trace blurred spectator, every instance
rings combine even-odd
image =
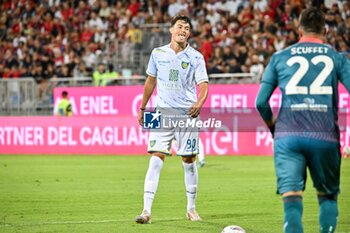
[[[188,0],[180,0],[179,14],[186,15],[190,14],[189,13],[189,5],[187,1]]]
[[[208,62],[208,74],[217,73],[224,73],[225,71],[225,64],[223,60],[223,50],[221,47],[217,47],[214,49],[214,53],[213,55]]]
[[[240,23],[242,27],[244,27],[250,24],[251,20],[255,19],[254,18],[254,15],[253,10],[251,5],[247,5],[247,7],[246,5],[242,11],[243,12],[239,14],[238,18]]]
[[[81,62],[77,64],[79,65],[76,65],[73,71],[73,77],[75,78],[79,77],[77,78],[84,77],[88,77],[92,74],[87,70],[85,63],[81,61],[79,61]]]
[[[222,57],[224,61],[228,61],[235,57],[232,51],[231,46],[225,46],[223,49]]]
[[[101,5],[101,7],[99,11],[99,15],[101,18],[105,18],[106,19],[110,17],[111,13],[111,9],[108,5],[108,1],[104,0],[102,0]]]
[[[139,10],[141,5],[138,0],[131,0],[129,5],[128,6],[127,10],[128,8],[128,11],[133,15],[131,16],[136,16],[138,11]]]
[[[139,28],[137,24],[133,23],[129,23],[128,31],[127,32],[126,37],[131,40],[129,41],[133,44],[134,48],[140,49],[141,48],[142,38],[142,32]]]
[[[208,13],[206,17],[206,19],[211,23],[209,24],[213,27],[215,27],[217,24],[221,19],[221,17],[219,13],[212,8],[210,8],[208,9]]]
[[[211,56],[212,54],[212,37],[209,35],[204,35],[204,39],[201,46],[200,51],[204,57],[204,61],[205,59],[206,63]]]
[[[119,74],[114,70],[114,66],[112,64],[108,64],[108,70],[104,73],[103,73],[102,77],[101,86],[106,86],[113,81],[119,77]]]
[[[9,77],[12,78],[19,78],[21,75],[21,73],[19,69],[18,64],[14,64],[11,69],[9,73]]]
[[[32,77],[33,76],[31,72],[31,70],[26,67],[22,67],[21,70],[21,77],[27,78],[28,77]]]
[[[105,64],[101,63],[99,64],[98,65],[97,69],[93,74],[93,78],[94,86],[102,86],[103,80],[103,76],[106,71],[105,66]]]
[[[99,27],[103,27],[101,26],[97,26],[97,24],[95,24],[85,23],[84,26],[83,30],[79,39],[80,39],[80,42],[85,43],[83,42],[87,43],[92,42],[94,34],[94,31]],[[93,27],[89,25],[94,25]],[[96,14],[91,14],[94,15]]]
[[[37,62],[34,62],[32,69],[32,75],[35,80],[37,83],[41,83],[43,75],[43,68],[40,61],[35,61]]]
[[[227,1],[224,5],[224,9],[228,10],[230,14],[230,16],[234,16],[237,15],[238,11],[238,10],[242,5],[242,0],[227,0]]]
[[[68,78],[72,77],[72,73],[68,66],[69,65],[64,65],[60,68],[62,69],[59,69],[57,76],[59,78]]]
[[[73,18],[74,13],[74,9],[72,8],[70,4],[72,3],[69,2],[63,2],[62,5],[60,13],[60,16],[58,15],[59,18],[61,15],[61,19],[64,21],[68,21],[72,16]]]
[[[170,17],[173,17],[178,14],[181,10],[182,9],[180,4],[179,4],[177,0],[169,0],[169,2],[168,13]]]
[[[58,104],[57,111],[55,114],[55,115],[60,116],[72,116],[72,107],[70,102],[68,98],[68,93],[67,91],[63,91],[61,95],[61,98]]]
[[[87,70],[90,71],[92,71],[94,69],[96,62],[96,55],[94,51],[93,50],[94,46],[92,45],[88,45],[90,46],[87,46],[84,53],[82,57],[83,62],[85,62]]]
[[[256,83],[260,82],[264,69],[264,66],[260,60],[258,55],[254,54],[252,57],[252,65],[250,66],[249,73],[255,74],[254,75],[252,82],[254,83]]]
[[[104,23],[100,17],[98,16],[96,12],[92,11],[90,17],[89,23],[88,24],[89,28],[97,30],[106,30],[105,24]]]
[[[238,62],[237,63],[237,59],[233,57],[233,59],[232,57],[229,61],[228,59],[228,73],[241,73],[242,71],[242,70]]]

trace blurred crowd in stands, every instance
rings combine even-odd
[[[314,5],[322,8],[326,14],[327,30],[326,43],[349,56],[350,52],[350,0],[345,1],[271,0],[209,0],[205,1],[175,0],[121,0],[65,0],[2,0],[0,8],[0,77],[5,78],[32,77],[39,83],[44,80],[65,77],[93,77],[100,63],[105,63],[105,69],[112,67],[111,72],[121,72],[112,68],[114,53],[121,53],[125,57],[130,56],[130,49],[137,49],[142,50],[142,44],[148,42],[142,41],[142,29],[144,25],[153,25],[153,33],[157,33],[158,25],[168,23],[175,14],[185,14],[191,17],[193,25],[193,31],[190,43],[204,55],[209,73],[254,73],[258,79],[261,75],[268,60],[272,53],[298,41],[297,20],[302,9],[308,6]],[[102,81],[95,84],[101,86]],[[115,63],[113,67],[118,68]]]

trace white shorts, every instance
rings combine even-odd
[[[197,155],[199,151],[199,130],[197,130],[186,128],[177,129],[173,128],[174,129],[163,131],[157,131],[155,130],[150,132],[148,147],[148,153],[156,152],[160,152],[165,154],[170,155],[170,151],[173,139],[175,139],[178,145],[177,156],[188,156]]]

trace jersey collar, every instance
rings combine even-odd
[[[181,53],[186,53],[189,48],[190,47],[188,42],[187,41],[187,45],[185,49],[177,54],[178,55],[183,54]],[[169,49],[175,53],[175,51],[170,47],[171,43],[170,43],[167,45],[168,49]]]
[[[323,41],[320,39],[313,37],[308,37],[304,36],[300,38],[299,43],[309,43],[307,42],[311,43],[314,43],[323,44]]]

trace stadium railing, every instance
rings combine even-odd
[[[209,82],[215,84],[247,84],[256,83],[256,79],[257,81],[255,74],[249,73],[219,73],[215,74],[209,74]]]
[[[93,86],[93,81],[91,77],[74,77],[70,78],[56,78],[42,81],[41,83],[37,83],[33,78],[7,79],[0,79],[0,116],[19,115],[52,115],[53,109],[53,92],[55,87],[91,86]],[[254,74],[246,73],[223,73],[219,74],[209,74],[209,82],[212,84],[246,84],[255,83],[256,78]],[[143,85],[146,78],[144,75],[134,75],[132,76],[123,76],[111,79],[107,82],[106,86],[129,85]]]
[[[35,108],[32,107],[35,105],[37,99],[35,95],[36,87],[36,83],[33,78],[23,78],[19,79],[0,79],[0,99],[1,103],[0,110],[1,115],[30,115],[35,114]]]

